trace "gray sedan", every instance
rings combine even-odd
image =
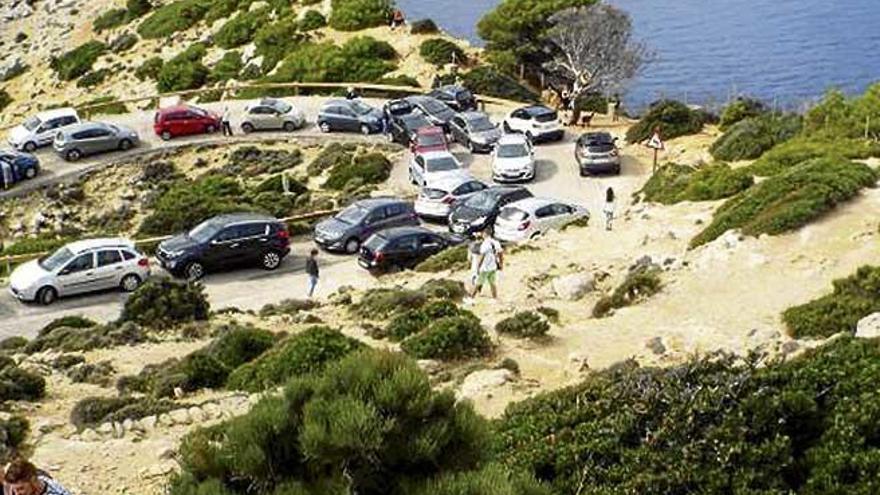
[[[57,133],[53,145],[58,154],[68,161],[76,161],[85,156],[113,150],[120,150],[124,151],[130,149],[139,143],[139,138],[136,132],[125,127],[97,122],[87,122],[67,128]]]

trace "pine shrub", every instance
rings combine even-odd
[[[629,143],[638,143],[650,139],[658,126],[664,140],[670,140],[677,137],[699,133],[707,119],[703,113],[691,109],[681,102],[670,100],[663,100],[652,105],[644,116],[627,131],[626,138]]]
[[[204,320],[208,318],[210,306],[201,284],[187,283],[182,283],[167,279],[151,279],[140,286],[125,302],[119,322],[133,322],[144,326],[158,328],[169,327],[187,322]]]
[[[532,311],[521,311],[510,317],[504,319],[496,324],[495,329],[498,333],[520,338],[538,338],[546,336],[550,326],[546,319],[536,312]]]

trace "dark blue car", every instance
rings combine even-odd
[[[33,155],[28,153],[9,150],[0,150],[0,188],[8,188],[18,182],[36,177],[39,171],[39,160]]]

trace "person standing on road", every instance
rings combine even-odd
[[[309,277],[308,286],[308,298],[312,298],[319,279],[319,269],[317,261],[318,249],[312,249],[309,257],[306,262],[305,270]]]
[[[612,222],[614,217],[615,209],[615,195],[614,191],[612,187],[608,187],[606,191],[606,196],[604,205],[603,210],[605,217],[606,222],[605,226],[607,231],[612,231]]]
[[[497,289],[496,285],[497,277],[497,272],[503,269],[503,252],[501,244],[493,238],[492,231],[488,229],[479,234],[482,241],[480,245],[477,280],[470,298],[475,298],[485,284],[489,284],[493,299],[497,299]]]
[[[470,275],[469,280],[471,289],[476,287],[479,272],[480,250],[481,243],[479,239],[473,239],[468,246],[468,257],[470,264]]]
[[[224,136],[232,136],[233,132],[231,126],[230,118],[231,118],[229,107],[225,105],[222,115],[221,120],[221,124]]]

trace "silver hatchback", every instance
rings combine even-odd
[[[139,144],[139,138],[136,132],[126,127],[97,122],[87,122],[70,127],[58,132],[53,143],[55,151],[63,158],[68,161],[76,161],[85,156],[115,150],[125,151]]]
[[[241,126],[242,130],[247,134],[256,130],[276,130],[280,129],[291,132],[302,127],[305,123],[305,118],[302,112],[285,101],[272,98],[265,98],[257,102],[250,104],[246,107]]]

